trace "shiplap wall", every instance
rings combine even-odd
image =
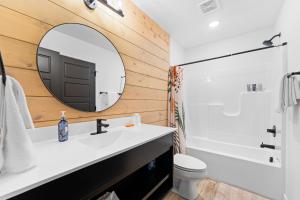
[[[137,112],[141,114],[144,123],[163,125],[167,125],[167,85],[169,62],[169,35],[164,31],[153,21],[140,10],[129,0],[124,0],[123,5],[125,17],[123,18],[113,12],[103,5],[92,11],[86,8],[82,0],[0,0],[0,49],[2,53],[8,74],[19,80],[25,90],[31,115],[37,127],[52,125],[56,124],[61,110],[66,110],[70,122],[90,121],[99,117],[108,118],[112,118],[131,115]],[[126,81],[125,92],[120,101],[110,109],[99,113],[91,113],[81,112],[65,106],[58,101],[47,91],[39,77],[36,64],[36,52],[38,43],[46,32],[54,26],[63,23],[80,23],[93,27],[108,37],[115,45],[120,53],[125,64],[127,78]]]

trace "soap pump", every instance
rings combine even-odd
[[[65,115],[65,111],[61,111],[61,116],[60,120],[58,124],[58,138],[59,142],[63,142],[68,140],[68,123],[67,119]]]

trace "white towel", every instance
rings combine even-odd
[[[96,109],[102,110],[107,108],[113,105],[120,97],[119,93],[113,92],[106,92],[108,93],[104,93],[100,94],[100,108],[98,108]]]
[[[288,107],[296,105],[298,102],[296,101],[300,99],[300,91],[299,82],[295,76],[291,76],[289,79],[287,74],[283,76],[280,81],[279,91],[279,95],[277,112],[281,113],[285,112]]]
[[[26,100],[24,92],[21,86],[18,81],[11,77],[7,76],[6,85],[4,89],[4,99],[5,103],[4,110],[4,119],[4,137],[3,148],[4,162],[2,170],[4,172],[12,173],[16,173],[24,171],[29,169],[35,166],[36,161],[35,154],[32,142],[28,134],[26,129],[33,129],[34,127],[31,116],[28,109]],[[2,91],[4,86],[1,82],[1,89]],[[1,95],[1,100],[3,97]]]

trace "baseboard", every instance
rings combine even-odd
[[[288,198],[286,194],[283,194],[283,200],[288,200]]]

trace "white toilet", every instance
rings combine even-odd
[[[174,157],[174,176],[173,191],[186,199],[190,200],[194,200],[198,197],[199,193],[198,188],[198,184],[200,180],[206,177],[206,171],[207,165],[202,161],[198,159],[188,155],[182,154],[176,154]]]

